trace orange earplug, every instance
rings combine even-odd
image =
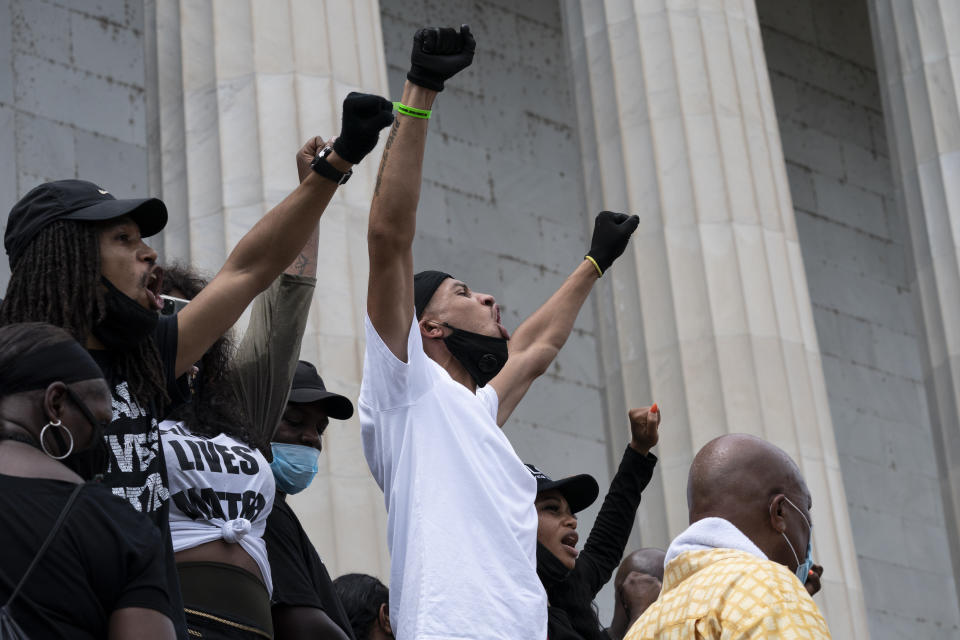
[[[654,403],[650,408],[650,413],[659,413],[659,411],[657,403]]]

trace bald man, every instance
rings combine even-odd
[[[629,554],[622,560],[614,580],[615,598],[614,616],[607,632],[612,640],[621,640],[629,628],[650,605],[657,599],[661,590],[664,572],[665,551],[657,548],[642,548]]]
[[[821,640],[831,637],[823,617],[804,586],[812,565],[810,554],[812,498],[798,467],[783,450],[752,435],[732,434],[716,438],[701,449],[691,465],[687,492],[690,526],[673,541],[667,551],[662,593],[629,630],[625,640],[698,639],[733,640],[795,637]]]

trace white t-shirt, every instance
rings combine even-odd
[[[167,420],[160,423],[159,428],[167,469],[168,485],[171,499],[169,522],[174,552],[180,551],[219,539],[238,544],[256,561],[268,591],[272,595],[272,581],[266,546],[263,536],[275,495],[275,481],[269,464],[258,450],[222,433],[212,438],[192,434],[182,423]]]
[[[365,362],[359,404],[364,452],[372,474],[384,492],[388,514],[388,544],[391,552],[390,617],[398,638],[425,640],[438,639],[545,640],[547,635],[547,598],[536,572],[536,539],[538,519],[534,505],[536,483],[497,424],[498,396],[489,384],[473,394],[425,354],[416,320],[412,322],[407,342],[408,364],[397,359],[383,342],[367,317]]]

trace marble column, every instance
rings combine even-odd
[[[165,261],[185,260],[212,275],[223,263],[230,250],[258,219],[298,185],[294,153],[313,134],[329,138],[339,131],[341,101],[351,89],[388,95],[378,1],[343,2],[312,0],[185,0],[156,3],[156,40],[161,150],[159,163],[161,192],[171,212],[164,238]],[[366,225],[379,152],[375,150],[346,186],[339,190],[320,223],[319,280],[301,356],[315,363],[329,388],[355,399],[359,392],[367,270]],[[333,576],[346,571],[359,571],[388,577],[389,560],[384,542],[386,517],[382,494],[370,476],[360,448],[357,417],[345,422],[333,421],[325,435],[320,474],[309,488],[291,501]]]
[[[897,191],[897,200],[908,221],[909,245],[913,259],[911,288],[919,293],[919,316],[924,328],[923,373],[940,472],[945,522],[950,540],[960,541],[960,45],[955,36],[960,24],[960,5],[952,1],[899,2],[892,0],[872,0],[868,1],[874,45],[877,53],[879,80]],[[960,584],[960,549],[955,544],[951,550],[954,578]]]
[[[786,450],[801,466],[813,497],[814,556],[825,568],[823,593],[816,598],[836,638],[867,638],[864,602],[820,358],[756,10],[752,0],[564,0],[564,13],[575,89],[589,213],[607,209],[639,213],[642,222],[625,257],[603,281],[612,303],[602,311],[602,353],[610,413],[654,399],[660,403],[666,420],[659,447],[660,477],[645,494],[639,524],[641,543],[662,546],[687,526],[686,479],[692,456],[709,440],[724,433],[745,432],[761,436]]]

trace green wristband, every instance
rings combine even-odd
[[[431,116],[431,110],[425,110],[412,107],[405,105],[398,101],[393,103],[395,108],[400,113],[412,117],[423,119],[429,119]]]

